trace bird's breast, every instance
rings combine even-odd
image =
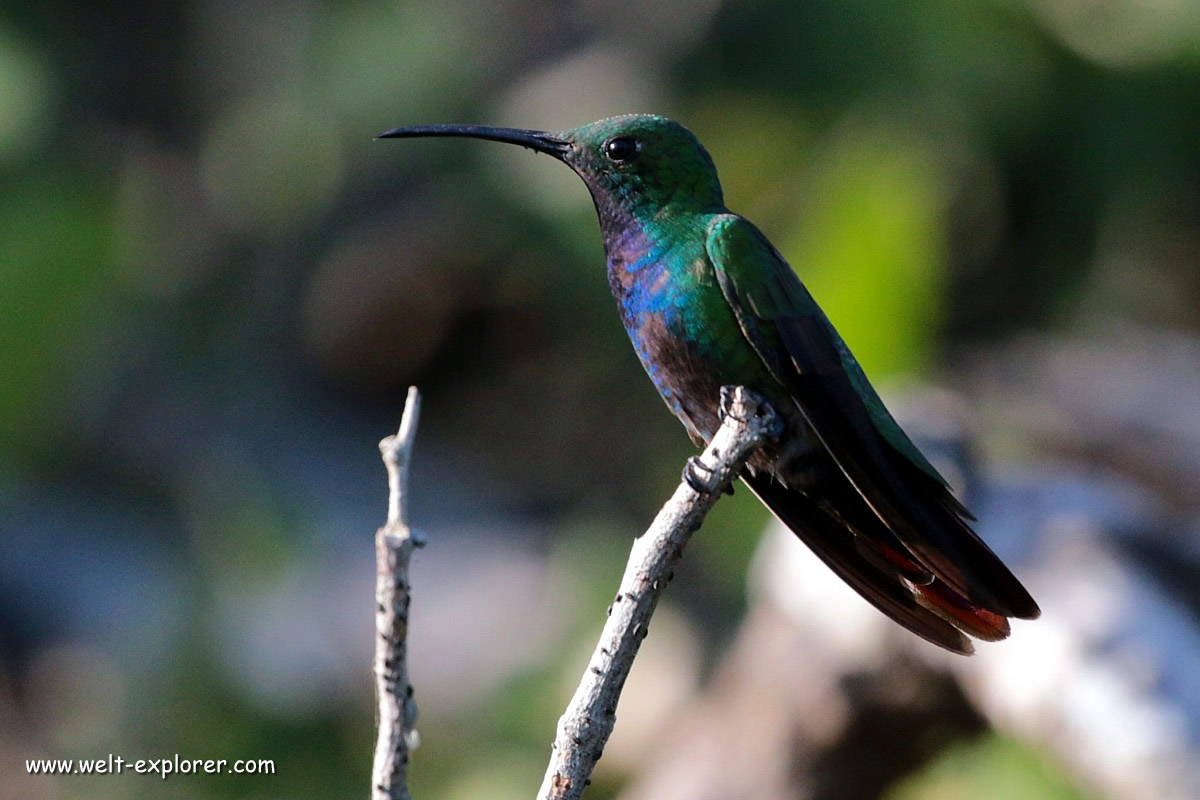
[[[720,386],[740,382],[732,367],[736,361],[727,351],[740,341],[744,350],[750,351],[702,253],[692,254],[646,241],[616,252],[610,251],[609,280],[623,323],[641,363],[667,405],[683,423],[697,444],[709,440],[719,425],[718,406]]]
[[[719,398],[722,385],[742,385],[773,401],[792,429],[782,446],[755,455],[751,465],[758,470],[792,473],[795,469],[807,469],[813,438],[787,393],[779,385],[743,333],[713,271],[702,243],[692,250],[659,244],[640,231],[606,239],[609,283],[623,323],[641,363],[666,404],[684,425],[694,443],[706,445],[720,425]]]

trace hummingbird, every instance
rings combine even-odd
[[[609,286],[637,356],[661,397],[698,447],[707,444],[721,423],[723,386],[741,385],[763,397],[783,421],[783,434],[754,454],[739,477],[770,511],[863,598],[908,630],[945,649],[966,655],[974,651],[968,635],[986,641],[1004,640],[1010,633],[1009,618],[1036,619],[1040,608],[1019,581],[970,527],[974,518],[890,414],[849,349],[792,267],[754,224],[727,209],[713,159],[695,136],[681,124],[658,115],[625,115],[558,132],[470,125],[429,125],[395,128],[377,138],[467,137],[515,144],[560,160],[582,178],[594,202],[603,239]],[[700,488],[690,461],[684,477]]]

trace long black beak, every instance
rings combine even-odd
[[[517,145],[561,159],[571,150],[571,144],[546,132],[532,130],[469,125],[440,124],[432,125],[401,127],[382,133],[377,138],[406,138],[443,136],[477,138],[498,141]]]

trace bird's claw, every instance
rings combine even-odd
[[[692,456],[687,459],[681,478],[696,492],[709,495],[716,494],[719,488],[716,473],[711,469],[697,456]],[[722,489],[723,493],[731,495],[734,493],[733,486],[729,484]]]
[[[714,494],[716,489],[713,472],[696,456],[691,456],[686,461],[682,474],[682,479],[695,491],[702,494]]]
[[[723,420],[731,414],[732,409],[735,398],[736,386],[724,385],[719,389],[719,404],[718,408],[719,414],[719,418]]]

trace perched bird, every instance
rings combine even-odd
[[[590,189],[602,229],[610,287],[632,344],[655,387],[698,446],[707,443],[719,427],[721,386],[741,385],[763,396],[786,422],[784,435],[754,456],[740,477],[768,508],[859,594],[904,627],[951,652],[970,653],[973,647],[963,632],[987,641],[1009,636],[1009,617],[1036,618],[1040,610],[1027,591],[970,527],[971,515],[888,412],[848,348],[791,267],[754,224],[727,210],[713,160],[694,135],[679,123],[654,115],[612,117],[562,133],[454,124],[405,127],[383,133],[380,138],[443,136],[471,137],[515,144],[555,157],[573,169]]]

